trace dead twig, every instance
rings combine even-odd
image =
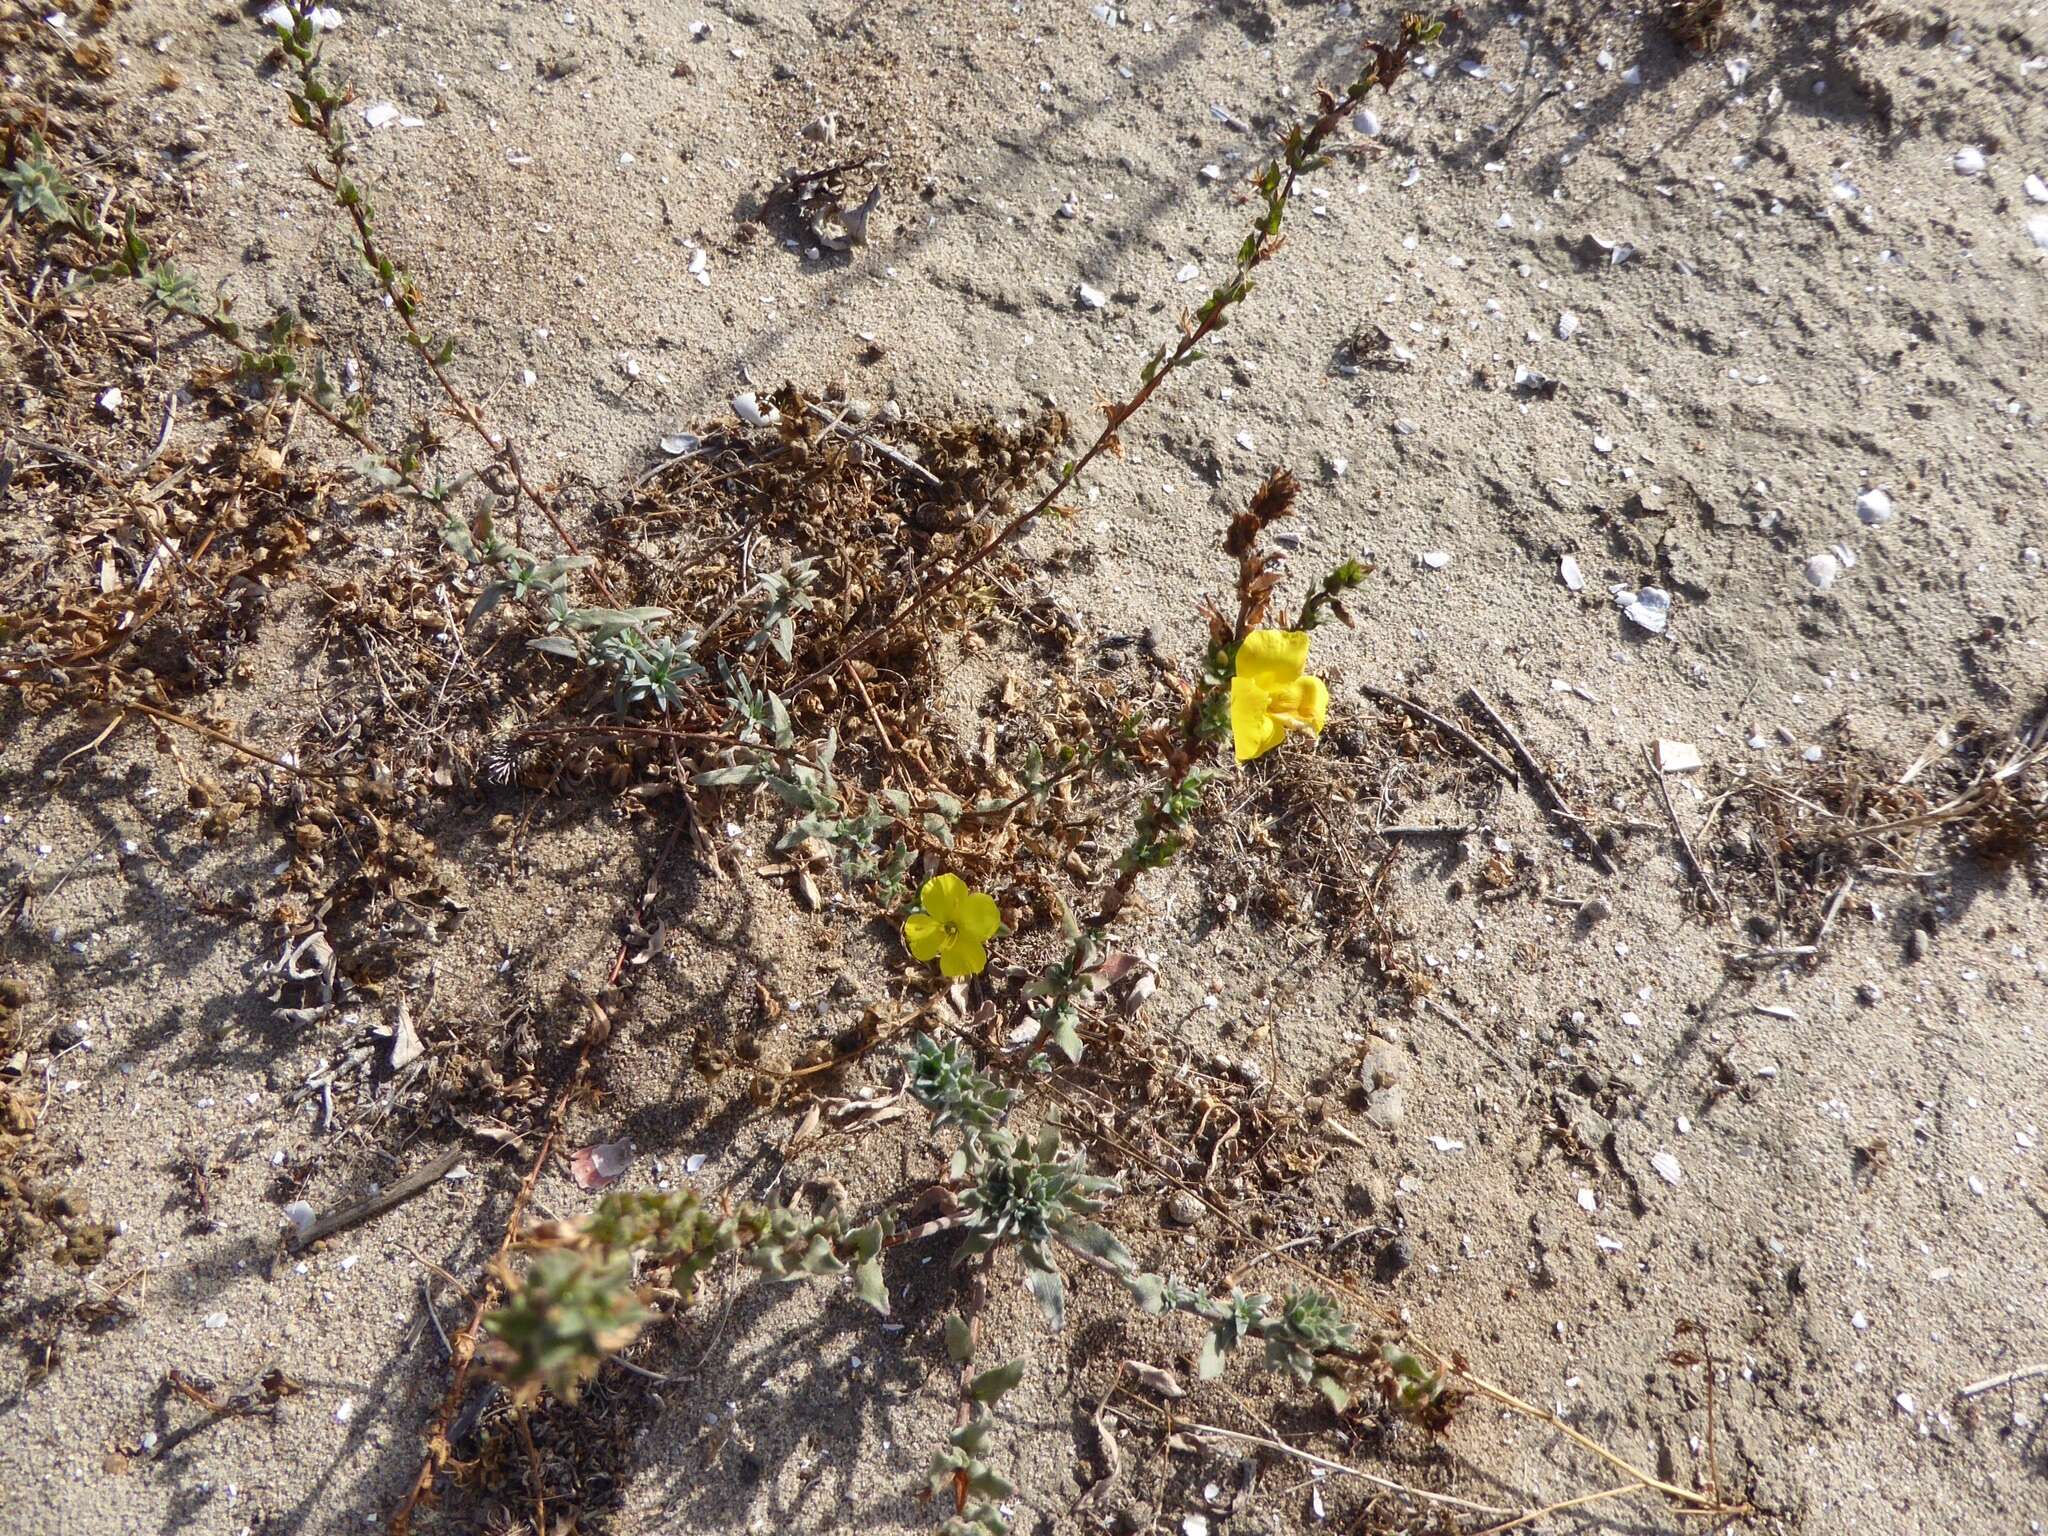
[[[1725,914],[1728,907],[1677,814],[1664,772],[1657,764],[1654,748],[1644,746],[1643,755],[1650,774],[1658,789],[1668,819],[1689,864],[1705,890],[1715,910]]]
[[[2041,1362],[2022,1367],[1966,1385],[1956,1394],[1963,1399],[1971,1399],[2006,1386],[2048,1375],[2048,1362]]]
[[[1573,811],[1554,781],[1515,731],[1510,727],[1476,686],[1467,688],[1464,697],[1471,705],[1508,744],[1532,785],[1548,803],[1553,812],[1578,834],[1594,863],[1603,873],[1611,877],[1618,873],[1617,867],[1597,842],[1581,817]]]
[[[1187,1434],[1217,1437],[1262,1448],[1334,1474],[1363,1481],[1382,1489],[1417,1501],[1441,1505],[1476,1514],[1517,1518],[1524,1513],[1512,1509],[1480,1503],[1400,1483],[1289,1445],[1285,1441],[1176,1418],[1172,1428]],[[1147,1423],[1144,1419],[1114,1406],[1104,1410],[1130,1422]],[[1632,1486],[1619,1492],[1635,1491]]]
[[[806,402],[806,408],[809,413],[826,424],[829,429],[861,442],[895,463],[913,473],[935,488],[942,488],[944,483],[940,478],[922,464],[858,428],[846,423],[842,417],[835,417],[812,402]]]
[[[342,1207],[315,1221],[290,1241],[290,1248],[298,1252],[324,1238],[375,1219],[418,1195],[438,1182],[454,1167],[461,1154],[461,1148],[450,1149],[439,1157],[384,1189]]]
[[[1360,690],[1369,696],[1402,709],[1418,720],[1441,731],[1461,744],[1511,783],[1519,777],[1512,766],[1455,723],[1416,701],[1380,688],[1370,683],[1363,683]]]

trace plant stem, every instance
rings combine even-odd
[[[1260,182],[1267,185],[1265,214],[1241,248],[1232,275],[1202,307],[1193,326],[1183,317],[1180,336],[1170,350],[1154,356],[1135,395],[1104,407],[1106,426],[1078,459],[1067,464],[1049,491],[936,581],[920,585],[912,598],[834,657],[798,681],[790,692],[799,696],[850,661],[866,653],[884,636],[907,622],[997,552],[1023,536],[1102,452],[1119,452],[1118,430],[1149,401],[1167,377],[1198,356],[1200,343],[1227,323],[1228,311],[1251,291],[1251,272],[1281,249],[1280,225],[1300,174],[1309,168],[1325,139],[1375,86],[1390,89],[1430,30],[1419,16],[1402,17],[1398,42],[1392,49],[1369,41],[1372,58],[1341,99],[1323,92],[1323,110],[1305,129],[1298,123],[1288,134],[1281,159],[1269,165]]]

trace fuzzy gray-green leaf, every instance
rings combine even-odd
[[[974,1401],[993,1406],[1000,1398],[1020,1383],[1025,1369],[1025,1361],[1018,1359],[993,1368],[974,1377],[969,1385],[969,1395]]]

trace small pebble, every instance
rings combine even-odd
[[[1567,310],[1561,313],[1558,319],[1556,328],[1559,339],[1569,341],[1579,332],[1581,320],[1575,312]]]
[[[1805,579],[1817,590],[1826,591],[1842,574],[1842,564],[1833,554],[1821,553],[1810,558],[1804,568]]]
[[[1083,283],[1077,287],[1077,298],[1082,307],[1093,310],[1103,309],[1109,301],[1106,293],[1087,284]]]
[[[1893,502],[1888,492],[1880,488],[1874,488],[1861,493],[1856,502],[1856,514],[1866,526],[1877,527],[1889,522],[1894,515]]]
[[[1168,1198],[1162,1210],[1162,1218],[1167,1224],[1178,1227],[1192,1227],[1201,1223],[1206,1209],[1199,1200],[1184,1190],[1177,1190]]]
[[[2044,181],[2041,176],[2031,174],[2025,178],[2024,187],[2026,194],[2031,201],[2038,203],[2048,203],[2048,181]]]
[[[1981,149],[1976,146],[1967,146],[1954,156],[1954,168],[1958,174],[1966,176],[1977,176],[1986,169],[1986,158]]]
[[[1451,557],[1449,552],[1438,550],[1424,552],[1420,557],[1423,564],[1431,570],[1442,570],[1450,563]]]

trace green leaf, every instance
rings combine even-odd
[[[698,773],[693,776],[693,783],[701,787],[745,789],[753,787],[761,782],[766,772],[757,764],[747,763],[727,766]]]
[[[973,1458],[982,1457],[995,1421],[986,1415],[979,1415],[954,1431],[949,1438],[951,1444]]]
[[[1212,1380],[1222,1376],[1228,1351],[1235,1341],[1234,1333],[1228,1323],[1220,1323],[1205,1337],[1198,1360],[1198,1376],[1204,1380]]]
[[[969,1385],[969,1394],[973,1401],[992,1406],[1005,1394],[1016,1387],[1022,1379],[1026,1362],[1018,1359],[990,1369],[973,1378]]]
[[[1024,1271],[1025,1287],[1037,1303],[1049,1326],[1057,1331],[1063,1327],[1065,1314],[1063,1285],[1057,1270],[1049,1266],[1041,1268],[1027,1262]]]
[[[1062,1236],[1086,1253],[1110,1264],[1131,1278],[1153,1278],[1132,1276],[1136,1262],[1126,1247],[1108,1230],[1097,1223],[1086,1221],[1071,1221],[1061,1228]]]
[[[1016,1490],[1012,1482],[983,1463],[976,1461],[969,1468],[968,1485],[970,1492],[989,1499],[1008,1499]]]
[[[1064,1054],[1070,1063],[1078,1063],[1082,1057],[1084,1049],[1083,1043],[1076,1027],[1072,1009],[1060,1009],[1051,1043]]]
[[[573,638],[563,635],[548,635],[529,640],[528,644],[530,648],[572,660],[579,659],[581,654]]]
[[[510,589],[509,584],[502,582],[493,582],[485,587],[474,604],[465,625],[473,625],[488,613],[506,596]],[[574,655],[573,646],[570,654]]]
[[[1335,1377],[1325,1372],[1318,1372],[1314,1378],[1314,1384],[1335,1410],[1341,1413],[1347,1408],[1351,1400],[1351,1394]]]
[[[889,1313],[890,1307],[879,1259],[870,1259],[858,1265],[855,1271],[855,1285],[858,1297],[886,1317]]]
[[[1167,1283],[1163,1277],[1149,1272],[1141,1272],[1128,1277],[1126,1284],[1144,1313],[1155,1316],[1162,1314],[1166,1309],[1166,1297]]]
[[[951,1314],[944,1319],[944,1336],[946,1352],[950,1361],[955,1365],[964,1366],[971,1361],[973,1350],[972,1330],[966,1320],[958,1314]]]

